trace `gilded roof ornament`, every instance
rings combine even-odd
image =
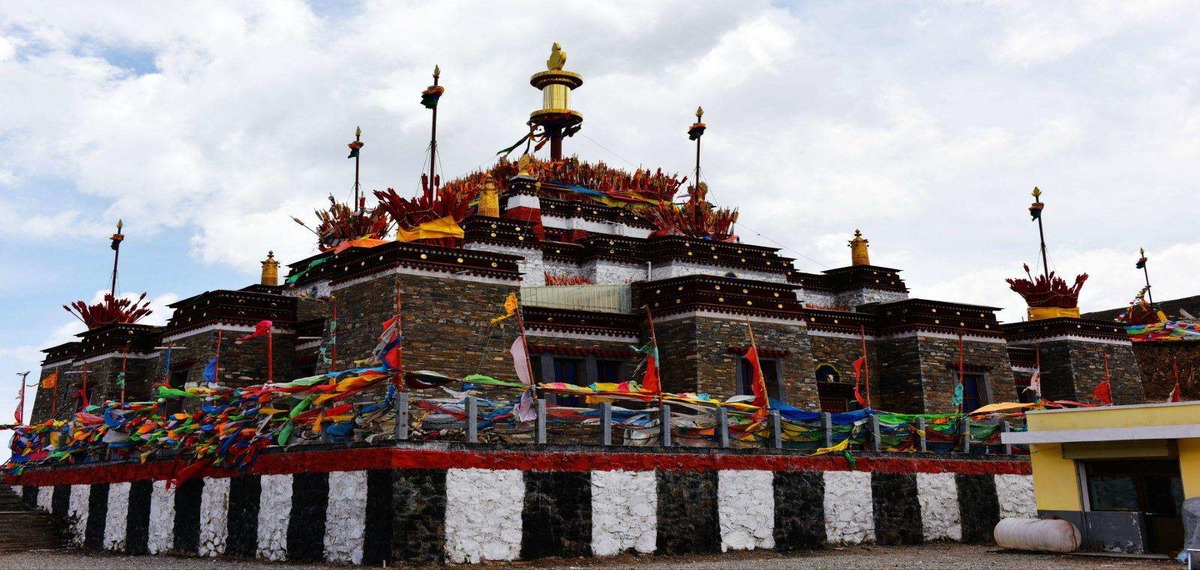
[[[551,71],[562,71],[567,60],[567,56],[566,52],[562,50],[561,46],[557,42],[553,43],[550,57],[547,61],[547,69]]]
[[[532,161],[530,155],[527,153],[521,155],[517,162],[518,170],[518,175],[527,177],[531,175],[530,167]]]

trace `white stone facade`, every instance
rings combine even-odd
[[[107,506],[107,518],[105,528],[103,545],[104,549],[116,551],[124,550],[126,542],[127,523],[130,489],[130,482],[110,484]]]
[[[367,471],[342,471],[329,473],[329,493],[325,528],[324,545],[325,559],[331,562],[355,564],[361,564],[363,556],[367,494]]]
[[[261,477],[261,491],[257,535],[257,556],[266,560],[281,561],[286,559],[288,527],[292,505],[292,474],[284,475],[265,475]]]
[[[446,476],[446,512],[445,516],[446,558],[454,563],[516,560],[520,554],[522,535],[522,516],[525,487],[522,470],[449,469]]]
[[[228,535],[228,508],[230,488],[230,479],[226,478],[204,479],[201,498],[199,540],[198,552],[200,556],[207,556],[214,557],[224,554]]]
[[[38,487],[37,502],[37,506],[44,511],[49,512],[52,510],[52,502],[54,488],[51,486]]]
[[[956,478],[953,473],[917,473],[916,478],[922,521],[924,541],[950,540],[962,541],[962,529]]]
[[[87,524],[89,508],[89,500],[91,485],[71,485],[68,512],[68,521],[70,525],[70,531],[72,542],[76,545],[82,545]]]
[[[657,483],[654,471],[594,471],[591,475],[592,501],[592,550],[594,556],[610,556],[629,551],[648,554],[655,552],[657,533]]]
[[[484,251],[521,257],[523,259],[517,262],[518,269],[522,275],[521,285],[526,286],[544,286],[546,269],[541,250],[533,248],[523,248],[486,243],[465,243],[463,248],[469,250]]]
[[[669,262],[653,265],[651,272],[653,280],[659,280],[694,275],[724,276],[732,271],[738,279],[743,279],[775,283],[787,283],[787,275],[783,273],[763,272],[731,267],[725,267],[678,261],[669,261]]]
[[[174,501],[175,497],[175,487],[168,488],[165,481],[154,481],[152,488],[149,521],[149,531],[147,549],[150,554],[156,554],[163,553],[173,548],[175,511]]]
[[[1000,509],[1000,518],[1038,518],[1032,476],[1007,474],[995,475],[995,486]]]
[[[857,544],[874,541],[875,535],[872,495],[871,476],[870,472],[848,471],[826,471],[824,475],[824,497],[825,521],[827,540],[830,544]]]
[[[774,475],[771,471],[755,470],[723,470],[718,472],[718,511],[722,551],[735,550],[752,550],[756,548],[775,548],[774,534],[775,506],[774,493]]]

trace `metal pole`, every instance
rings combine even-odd
[[[723,407],[717,407],[717,428],[718,446],[721,448],[728,448],[730,443],[729,433],[728,414],[727,410]]]
[[[671,422],[671,408],[670,404],[662,404],[660,407],[660,445],[664,447],[668,447],[672,446]]]
[[[775,449],[782,449],[783,445],[782,438],[782,429],[780,412],[777,410],[771,410],[769,415],[771,428],[771,446]]]
[[[355,170],[354,193],[354,203],[353,208],[355,213],[359,213],[361,211],[360,186],[360,162],[361,146],[355,155]],[[361,140],[361,127],[356,128],[355,137],[356,137],[355,142],[360,144]]]
[[[606,402],[601,404],[602,445],[607,446],[612,446],[612,403]]]
[[[960,421],[960,425],[963,453],[971,453],[970,421],[968,417],[963,417]]]
[[[466,431],[467,441],[471,443],[478,443],[478,404],[476,396],[468,396],[466,399],[466,408],[467,422]]]
[[[832,439],[832,423],[831,414],[827,412],[821,412],[820,423],[822,434],[822,447],[831,447],[833,444]]]
[[[1154,305],[1150,281],[1148,275],[1148,265],[1147,261],[1142,261],[1142,267],[1146,285],[1146,289],[1148,300],[1152,309]],[[1144,248],[1140,249],[1142,259],[1145,260]]]
[[[395,431],[396,439],[401,441],[408,440],[409,436],[409,394],[406,392],[400,392],[396,394],[395,406],[396,410],[396,424]]]
[[[111,247],[114,251],[114,260],[111,285],[110,290],[110,296],[115,297],[115,289],[118,273],[119,249],[124,237],[122,233],[123,221],[119,219],[117,226],[117,232],[111,238],[112,242]]]
[[[536,405],[536,418],[535,422],[536,426],[535,442],[539,444],[543,444],[547,443],[547,415],[546,400],[538,397]]]
[[[1001,424],[1001,432],[1006,434],[1011,432],[1011,425],[1009,421],[1003,421]],[[1003,443],[1003,453],[1010,456],[1013,452],[1012,445],[1008,443]]]
[[[1047,256],[1047,250],[1042,219],[1042,213],[1043,209],[1039,214],[1037,218],[1039,231],[1040,247],[1042,258],[1044,271],[1044,275],[1049,279],[1049,274]],[[1035,204],[1040,204],[1040,199],[1041,191],[1036,186],[1033,195],[1035,198]]]
[[[427,187],[425,189],[425,198],[429,200],[433,199],[435,191],[436,179],[436,165],[437,143],[436,137],[438,108],[435,104],[432,110],[432,121],[430,151],[430,175]],[[440,68],[435,65],[435,69],[433,75],[434,87],[438,86],[440,74]]]
[[[924,417],[918,417],[916,420],[916,428],[918,432],[918,450],[922,452],[927,452],[927,446],[926,425]]]
[[[882,445],[880,431],[880,426],[878,418],[875,414],[874,415],[869,416],[869,426],[871,431],[872,447],[872,451],[879,452],[882,450]]]

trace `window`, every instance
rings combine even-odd
[[[580,385],[585,385],[590,384],[586,380],[584,360],[561,358],[553,358],[554,376],[554,381],[557,382]]]
[[[988,403],[988,388],[986,382],[986,375],[978,373],[965,373],[962,380],[963,388],[963,397],[962,412],[969,413],[979,408]],[[953,375],[956,380],[959,374],[954,371]]]
[[[1179,516],[1184,498],[1178,462],[1174,460],[1152,460],[1143,459],[1135,461],[1130,460],[1112,461],[1089,461],[1084,464],[1090,511],[1137,511],[1162,516]]]
[[[760,366],[767,389],[768,397],[783,402],[782,387],[781,361],[777,359],[759,358]],[[753,395],[751,384],[753,376],[753,367],[747,359],[743,357],[738,360],[738,395]]]
[[[841,380],[840,372],[830,364],[822,363],[817,366],[815,373],[816,380],[819,382],[827,382],[834,383],[842,381]]]
[[[620,372],[622,364],[620,361],[604,360],[597,360],[597,382],[614,383],[620,382]]]

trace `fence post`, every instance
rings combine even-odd
[[[832,425],[831,414],[827,412],[822,412],[820,418],[820,424],[822,431],[822,446],[827,448],[833,445]]]
[[[671,425],[671,409],[670,404],[660,404],[660,445],[664,447],[672,446]]]
[[[963,417],[960,422],[960,429],[962,441],[962,453],[971,453],[970,428],[970,421],[968,417]]]
[[[608,402],[601,404],[602,443],[605,446],[612,446],[612,404]]]
[[[873,414],[869,416],[869,425],[871,433],[872,445],[872,451],[876,452],[880,452],[882,449],[880,426],[878,416]]]
[[[536,405],[536,418],[535,422],[536,426],[535,442],[539,444],[543,444],[547,443],[547,415],[546,400],[538,397]]]
[[[783,445],[782,438],[782,433],[781,416],[779,410],[771,410],[770,413],[771,437],[771,446],[776,449],[782,449]]]
[[[1003,421],[1001,424],[1001,430],[1002,434],[1011,433],[1011,425],[1009,421]],[[1013,451],[1012,445],[1008,443],[1003,443],[1003,453],[1007,455],[1012,455]]]
[[[476,396],[467,396],[466,401],[466,408],[467,422],[466,431],[467,441],[471,443],[478,443],[478,402]]]
[[[396,412],[396,420],[395,433],[396,439],[401,441],[408,440],[409,436],[409,392],[399,392],[396,396],[395,404]]]
[[[918,446],[920,452],[927,452],[927,440],[925,419],[919,416],[916,420],[916,429],[918,432]]]
[[[717,428],[718,446],[721,448],[729,448],[729,436],[728,413],[725,407],[722,406],[717,408]]]

